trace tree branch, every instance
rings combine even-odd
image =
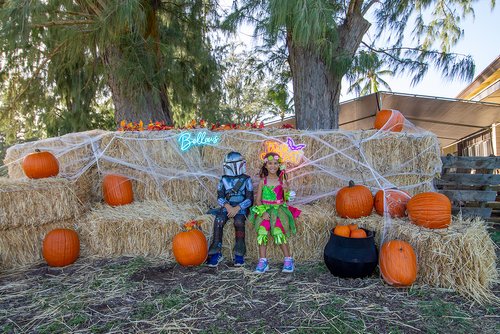
[[[345,16],[351,15],[357,12],[357,13],[361,13],[361,9],[363,2],[363,0],[351,0],[348,6],[348,8],[347,15]]]
[[[366,5],[362,11],[362,15],[364,16],[368,11],[375,3],[379,3],[381,1],[379,0],[373,0],[371,1]]]
[[[67,26],[84,25],[88,25],[94,23],[94,21],[92,20],[69,20],[65,21],[51,21],[44,23],[39,23],[30,25],[34,28],[39,28],[57,26]]]
[[[64,41],[55,48],[42,62],[36,69],[31,77],[26,84],[23,90],[18,94],[17,94],[13,100],[13,102],[16,102],[21,96],[25,94],[29,87],[31,82],[35,79],[46,64],[50,61],[52,57],[58,53],[59,53],[60,49],[65,45],[67,41]]]
[[[404,47],[391,48],[383,49],[378,49],[371,46],[366,43],[366,42],[362,41],[361,43],[365,46],[372,51],[377,52],[383,53],[387,55],[396,60],[398,60],[398,58],[393,56],[389,53],[390,51],[399,50],[409,50],[414,51],[425,52],[429,54],[436,54],[440,55],[445,53],[444,52],[433,50],[424,50],[420,48]],[[453,54],[464,57],[467,57],[467,55],[458,53],[453,53]]]

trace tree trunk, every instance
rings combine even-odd
[[[321,129],[334,129],[338,128],[339,103],[341,83],[341,78],[334,78],[324,63],[315,52],[306,48],[294,45],[290,39],[288,43],[290,68],[292,73],[293,83],[296,125],[297,129],[306,129],[310,130]]]
[[[134,97],[132,93],[124,90],[115,74],[120,62],[120,52],[115,48],[109,48],[106,53],[105,58],[105,64],[110,69],[108,75],[108,84],[110,88],[115,109],[115,121],[118,125],[123,119],[129,122],[139,122],[141,119],[144,123],[148,123],[151,119],[153,122],[162,121],[169,125],[173,124],[172,114],[168,96],[167,96],[165,87],[159,89],[144,83],[145,87],[144,92],[141,98]]]
[[[314,46],[304,46],[296,45],[293,41],[292,30],[287,31],[287,42],[289,53],[289,60],[293,81],[296,123],[298,129],[335,129],[339,128],[341,81],[344,73],[336,74],[329,69]],[[361,14],[362,1],[352,0],[346,18],[342,25],[338,27],[339,43],[337,50],[340,59],[346,57],[352,59],[358,49],[363,37],[370,27],[370,23]]]

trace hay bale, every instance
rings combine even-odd
[[[86,215],[78,225],[82,240],[92,255],[111,257],[126,255],[137,255],[168,258],[172,260],[171,243],[173,236],[182,230],[181,226],[186,222],[193,219],[203,221],[202,229],[209,243],[211,242],[214,216],[205,214],[206,206],[195,207],[187,205],[168,205],[162,202],[152,201],[145,201],[117,207],[111,207],[104,205],[99,205]],[[327,226],[333,225],[331,218],[322,213],[329,209],[316,205],[304,205],[299,208],[303,210],[298,226],[298,233],[290,241],[290,250],[299,261],[314,260],[322,259],[323,250],[328,240],[329,234]],[[258,258],[258,249],[255,228],[247,223],[246,232],[247,258],[255,262]],[[223,253],[228,259],[233,259],[234,233],[232,219],[224,227]],[[269,259],[282,260],[282,251],[271,242],[268,248]]]
[[[59,159],[63,177],[78,181],[94,166],[99,174],[116,173],[127,176],[133,181],[136,200],[158,200],[177,203],[200,202],[215,205],[215,188],[221,174],[223,157],[230,151],[240,151],[247,160],[247,173],[257,182],[259,170],[262,164],[259,158],[266,140],[286,143],[289,136],[297,144],[306,144],[304,151],[305,160],[302,164],[289,169],[289,179],[291,186],[297,193],[298,203],[309,203],[319,200],[332,203],[332,196],[350,180],[367,185],[375,192],[381,187],[385,188],[395,186],[407,191],[412,195],[419,192],[432,190],[432,179],[440,173],[441,165],[437,138],[431,133],[403,133],[367,131],[304,131],[285,129],[265,129],[261,130],[234,130],[216,132],[222,138],[217,146],[194,147],[186,152],[181,152],[177,140],[181,131],[107,132],[73,134],[34,143],[17,145],[9,149],[6,160],[11,177],[21,177],[23,172],[16,166],[19,158],[36,147],[51,150]],[[82,179],[82,194],[92,193],[91,201],[100,198],[99,179],[94,176]],[[82,202],[88,201],[82,197]]]
[[[71,219],[81,214],[83,208],[76,195],[75,190],[69,180],[54,177],[50,178],[32,180],[28,179],[14,179],[0,178],[0,230],[7,230],[19,227],[34,227],[58,221]]]
[[[91,255],[106,257],[113,257],[125,255],[136,255],[156,257],[172,258],[171,242],[174,235],[182,230],[181,228],[184,223],[197,217],[204,212],[204,208],[185,205],[168,205],[163,202],[148,201],[146,202],[137,202],[127,205],[115,207],[104,205],[99,205],[86,215],[78,225],[82,240]]]
[[[140,201],[146,200],[183,203],[190,202],[200,202],[209,199],[212,204],[216,202],[215,192],[219,176],[206,168],[205,169],[200,147],[194,147],[186,152],[181,152],[177,143],[177,136],[181,131],[154,131],[150,132],[125,132],[117,133],[112,137],[107,137],[102,140],[101,147],[103,154],[98,164],[101,174],[115,173],[127,176],[132,180],[135,200]]]
[[[75,229],[75,223],[74,218],[60,221],[48,223],[43,225],[31,226],[25,226],[1,231],[0,236],[0,268],[12,268],[35,264],[43,259],[42,252],[42,243],[47,233],[56,228],[66,228]]]
[[[75,180],[70,180],[72,186],[79,201],[84,207],[85,210],[89,210],[93,204],[102,200],[102,182],[98,181],[102,178],[101,177],[96,166],[92,166],[83,173]]]
[[[20,144],[11,147],[7,150],[4,163],[8,171],[9,178],[14,179],[26,178],[21,166],[25,156],[37,149],[44,151],[48,151],[54,154],[58,160],[60,169],[58,177],[64,178],[74,183],[73,187],[81,203],[88,207],[93,202],[99,199],[99,192],[96,188],[98,171],[96,167],[96,162],[101,155],[99,142],[104,138],[112,133],[100,130],[94,130],[78,133],[73,133],[58,137]]]
[[[385,223],[383,217],[374,214],[370,216],[358,219],[345,219],[337,218],[337,224],[355,223],[360,226],[376,232],[378,236],[376,240],[379,245],[382,235],[385,240],[399,239],[410,243],[416,251],[418,262],[418,271],[417,282],[421,284],[427,284],[431,286],[452,289],[465,296],[481,303],[491,301],[494,297],[491,291],[492,286],[498,281],[498,272],[496,266],[496,260],[495,245],[488,234],[486,222],[478,218],[472,219],[465,219],[459,216],[453,217],[452,223],[448,229],[428,229],[412,224],[406,219],[393,219]]]
[[[94,165],[96,160],[99,156],[99,143],[102,138],[113,134],[107,131],[97,130],[67,134],[63,136],[45,139],[37,141],[22,143],[8,148],[4,160],[4,165],[7,165],[9,178],[21,178],[25,177],[21,164],[24,157],[38,149],[51,152],[55,155],[59,162],[60,168],[60,172],[58,176],[74,180],[78,178],[83,173]]]

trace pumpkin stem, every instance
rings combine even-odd
[[[354,187],[355,185],[355,184],[351,179],[349,182],[349,187]]]
[[[35,151],[36,152],[38,153],[41,152],[40,149],[36,148]]]

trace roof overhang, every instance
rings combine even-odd
[[[500,122],[500,104],[464,100],[386,92],[379,92],[341,103],[339,119],[340,128],[348,130],[373,128],[375,116],[378,110],[385,109],[398,109],[412,124],[436,134],[443,148],[474,134],[488,129],[492,124]]]

